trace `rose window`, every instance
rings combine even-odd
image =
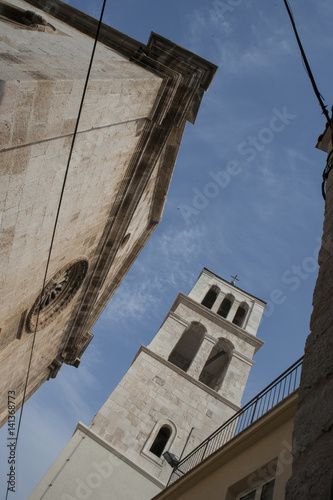
[[[41,329],[54,320],[56,315],[65,308],[72,300],[82,284],[87,272],[88,264],[87,260],[79,260],[62,269],[51,278],[44,288],[44,292],[39,295],[29,313],[27,319],[27,329],[31,332],[35,331],[37,323],[37,330]]]

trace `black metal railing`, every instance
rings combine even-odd
[[[271,409],[287,397],[299,387],[303,356],[270,384],[206,439],[196,448],[192,452],[182,459],[174,469],[168,482],[168,486],[193,468],[237,435],[248,427]]]

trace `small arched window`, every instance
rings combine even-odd
[[[249,306],[244,302],[239,305],[232,322],[236,325],[240,327],[242,327],[244,323],[247,312],[249,308]]]
[[[207,293],[201,303],[201,304],[210,309],[211,309],[215,302],[219,292],[220,291],[218,287],[216,286],[212,286]]]
[[[218,391],[221,386],[224,377],[231,357],[232,352],[234,348],[233,344],[228,340],[224,338],[220,338],[217,342],[212,349],[199,377],[199,381],[203,382],[206,385],[216,391]]]
[[[151,446],[149,451],[158,457],[162,457],[161,456],[168,442],[171,435],[171,428],[165,425],[160,428],[160,429],[154,440],[153,444]]]
[[[234,301],[234,299],[233,295],[229,294],[227,295],[226,295],[221,304],[217,312],[217,314],[223,317],[224,318],[226,318],[231,308]]]
[[[173,364],[181,369],[186,372],[197,353],[203,340],[206,331],[205,327],[201,324],[197,322],[193,322],[184,332],[169,356],[168,360]]]

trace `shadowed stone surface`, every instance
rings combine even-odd
[[[319,273],[313,296],[313,311],[310,324],[311,332],[306,342],[305,351],[299,395],[299,405],[295,420],[293,436],[293,452],[294,458],[292,476],[287,484],[285,500],[301,500],[305,499],[324,500],[332,498],[333,460],[333,295],[333,244],[333,175],[331,171],[327,182],[326,189],[325,216],[323,229],[322,246],[319,255]],[[327,153],[332,148],[331,142]]]

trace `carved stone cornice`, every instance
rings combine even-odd
[[[212,80],[217,69],[217,66],[193,53],[177,45],[152,31],[147,46],[138,41],[103,23],[102,23],[98,40],[102,43],[135,62],[144,64],[156,73],[160,71],[165,75],[166,67],[178,71],[183,63],[182,73],[191,67],[201,72],[201,79],[200,86],[203,90],[207,90]],[[93,38],[95,38],[98,25],[98,20],[59,0],[52,0],[51,2],[43,0],[25,0],[28,4],[32,5],[41,10]],[[166,66],[163,69],[161,63]],[[150,60],[147,59],[148,55]]]
[[[60,370],[62,366],[63,362],[63,359],[60,357],[56,357],[48,367],[49,371],[49,374],[47,380],[48,380],[51,378],[55,378]]]

